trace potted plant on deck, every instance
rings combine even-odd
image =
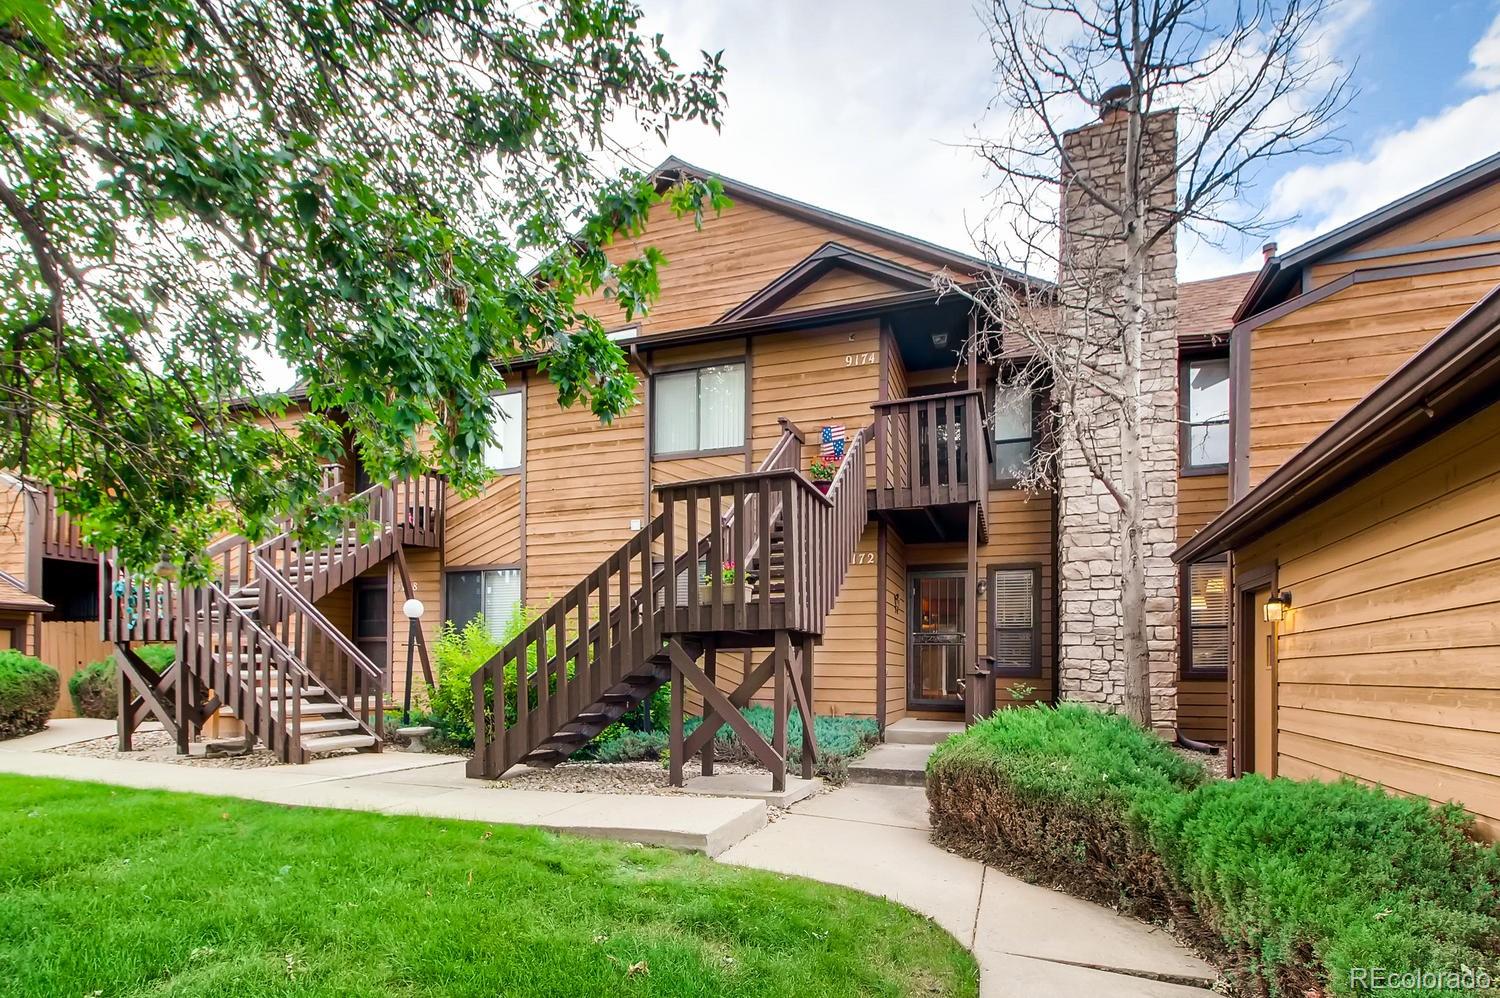
[[[721,591],[722,599],[726,602],[733,602],[733,588],[738,580],[737,564],[733,561],[725,561],[722,566],[721,573]],[[701,590],[700,604],[706,604],[713,601],[713,581],[710,575],[702,579],[700,586]]]
[[[811,463],[809,470],[809,475],[815,487],[821,492],[825,494],[829,491],[837,470],[837,465],[818,456]]]

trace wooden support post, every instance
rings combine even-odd
[[[132,751],[132,739],[134,726],[131,722],[132,697],[126,671],[117,668],[118,713],[117,718],[118,750],[124,752]]]
[[[890,607],[887,591],[888,577],[888,546],[887,525],[883,519],[877,522],[877,545],[876,686],[876,718],[879,735],[883,738],[886,727],[888,655],[887,651],[888,615]]]
[[[811,721],[815,716],[813,708],[815,703],[814,692],[814,640],[811,636],[803,638],[801,653],[801,698],[804,709],[802,713],[801,772],[802,779],[812,779],[817,752],[814,728]]]
[[[979,624],[978,559],[977,555],[979,506],[977,502],[971,502],[968,507],[968,523],[965,606],[966,610],[963,673],[972,678],[966,687],[965,705],[966,723],[972,723],[977,719],[975,715],[984,698],[980,694],[979,684],[989,682],[975,675],[978,671],[978,634]]]
[[[415,643],[422,667],[424,679],[429,687],[436,685],[432,669],[423,627],[420,619],[413,621],[407,620],[408,631],[407,640]],[[401,580],[405,599],[413,599],[416,594],[404,553],[404,548],[399,546],[396,550],[396,567]]]
[[[715,742],[714,738],[709,738],[702,748],[701,757],[701,772],[703,776],[714,776],[715,750]],[[705,674],[709,681],[716,683],[716,646],[711,642],[706,645],[704,667]],[[705,706],[705,714],[709,713]]]
[[[189,754],[192,731],[192,723],[190,719],[194,716],[194,705],[192,701],[195,691],[187,671],[178,664],[177,669],[177,680],[174,690],[174,709],[177,722],[176,739],[176,750],[179,755]]]
[[[669,736],[669,784],[674,787],[683,786],[684,712],[684,686],[688,680],[684,670],[674,663],[671,680]],[[674,638],[671,645],[675,651],[679,645]]]
[[[774,713],[772,750],[782,763],[772,773],[772,788],[774,792],[784,792],[786,782],[787,734],[789,707],[788,675],[791,668],[791,645],[789,631],[777,630],[775,637],[775,657],[773,691]]]

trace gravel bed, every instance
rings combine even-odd
[[[1225,752],[1222,748],[1218,754],[1207,754],[1173,746],[1175,751],[1184,757],[1204,767],[1213,779],[1227,779],[1227,758]]]
[[[539,790],[558,792],[655,795],[675,795],[685,793],[682,789],[669,786],[667,769],[658,761],[641,761],[624,763],[570,762],[561,764],[551,769],[529,769],[524,773],[490,784],[498,789]],[[714,771],[719,774],[765,774],[765,770],[759,767],[720,762]],[[769,819],[775,821],[784,813],[784,809],[768,806]],[[696,774],[686,773],[688,778]]]
[[[211,768],[234,769],[251,769],[282,765],[271,751],[261,748],[240,756],[183,756],[177,754],[175,742],[170,734],[161,730],[136,731],[133,737],[133,751],[119,752],[117,738],[112,736],[74,743],[47,750],[49,753],[69,756],[130,761],[164,763]]]

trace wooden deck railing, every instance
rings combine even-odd
[[[986,500],[989,484],[989,444],[982,391],[971,389],[934,395],[885,401],[875,403],[875,455],[874,509],[906,509]]]
[[[40,517],[42,556],[81,562],[93,562],[98,556],[97,552],[82,541],[80,528],[70,513],[61,507],[57,490],[50,485],[42,489],[42,508]]]
[[[688,629],[762,631],[819,625],[831,606],[853,550],[866,519],[864,453],[869,431],[858,434],[842,480],[824,497],[799,472],[803,434],[784,420],[782,437],[755,473],[659,487],[663,510],[509,642],[472,676],[476,748],[469,770],[472,776],[499,775],[602,698],[605,693],[662,651],[665,636]],[[701,600],[696,578],[699,562],[709,566],[707,596]],[[722,573],[728,562],[736,564],[736,581],[726,586]],[[747,581],[747,567],[759,563],[754,582]],[[822,564],[824,554],[844,564]],[[694,583],[685,589],[677,582],[684,577]]]

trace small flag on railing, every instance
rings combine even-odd
[[[847,438],[845,426],[841,425],[826,425],[821,428],[821,441],[820,456],[826,460],[831,458],[836,461],[841,461],[845,453]]]

